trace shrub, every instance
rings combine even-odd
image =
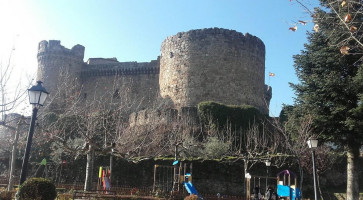
[[[49,180],[48,179],[40,178],[30,178],[21,185],[19,189],[19,198],[22,200],[28,200],[32,199],[41,200],[53,200],[56,198],[57,194],[55,185]]]
[[[0,199],[3,200],[12,200],[12,197],[14,193],[14,191],[8,191],[5,189],[0,189]]]
[[[207,158],[213,159],[214,158],[219,158],[226,154],[230,147],[230,142],[225,142],[221,141],[216,137],[212,137],[208,138],[207,142],[205,145],[205,147],[203,155]]]

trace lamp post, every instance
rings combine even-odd
[[[21,185],[26,179],[28,165],[31,147],[33,134],[34,132],[35,122],[38,110],[38,107],[43,106],[44,102],[48,95],[49,94],[41,84],[42,83],[41,81],[37,81],[37,85],[33,86],[29,89],[28,90],[29,97],[29,101],[33,106],[31,121],[31,122],[28,134],[27,143],[24,156],[23,161],[20,179],[19,185]]]
[[[267,168],[266,183],[266,192],[268,188],[268,180],[269,172],[269,168],[271,165],[271,161],[270,160],[266,160],[265,163]]]
[[[250,195],[251,197],[250,190],[251,190],[250,185],[251,175],[248,173],[245,174],[246,184],[246,199],[249,200],[250,200]]]
[[[113,165],[113,156],[115,152],[115,148],[116,144],[114,143],[112,143],[112,145],[110,157],[110,176],[109,174],[110,184],[112,188],[112,181]]]
[[[317,185],[316,174],[315,157],[315,149],[317,148],[318,144],[318,140],[315,138],[312,137],[308,139],[307,143],[309,148],[312,149],[312,157],[313,171],[314,187],[314,194],[315,200],[317,200],[318,199],[317,194]]]

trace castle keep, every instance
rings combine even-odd
[[[249,34],[244,34],[231,30],[216,28],[210,28],[178,33],[165,39],[161,46],[161,54],[157,59],[150,62],[141,63],[135,62],[120,62],[113,58],[90,58],[87,62],[83,62],[85,47],[77,45],[70,49],[61,46],[60,41],[40,41],[38,52],[38,80],[42,80],[44,85],[51,94],[56,94],[57,88],[60,83],[59,76],[65,71],[77,81],[77,86],[81,87],[85,99],[95,94],[102,95],[110,91],[115,96],[122,96],[131,109],[130,122],[135,123],[148,116],[161,115],[155,110],[161,110],[165,113],[168,108],[180,113],[188,108],[196,107],[200,101],[213,101],[230,105],[248,104],[257,108],[263,113],[268,114],[268,106],[272,96],[271,88],[264,83],[265,63],[265,47],[263,42],[258,38]],[[132,105],[137,101],[137,106]]]

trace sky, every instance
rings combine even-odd
[[[260,38],[264,43],[266,48],[265,69],[265,83],[271,86],[273,94],[270,106],[270,116],[278,116],[283,104],[293,104],[294,93],[288,82],[298,83],[293,66],[293,55],[299,54],[306,42],[306,32],[313,30],[313,24],[309,15],[295,0],[184,0],[180,1],[162,0],[0,0],[0,61],[3,67],[8,61],[11,52],[11,64],[14,68],[11,83],[20,83],[25,90],[36,77],[38,43],[42,40],[60,40],[63,46],[70,48],[77,44],[85,46],[85,62],[90,58],[101,57],[108,58],[115,57],[121,62],[131,61],[148,62],[157,58],[160,54],[161,43],[169,36],[194,29],[211,28],[215,27],[235,30],[242,33],[249,33]],[[318,2],[302,0],[311,9]],[[288,29],[296,25],[298,29],[294,32]],[[298,24],[299,20],[307,21],[307,25]],[[275,77],[269,77],[269,72],[275,73]]]

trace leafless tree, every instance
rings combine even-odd
[[[307,150],[307,146],[306,142],[312,135],[312,116],[307,116],[303,117],[301,121],[297,121],[292,119],[291,118],[282,124],[279,119],[272,120],[272,123],[276,131],[278,131],[283,137],[283,143],[285,144],[287,155],[290,155],[293,160],[297,163],[299,169],[300,179],[300,186],[302,187],[303,179],[304,175],[302,165],[302,156]],[[292,131],[293,128],[296,131]]]
[[[12,152],[11,157],[9,153],[10,167],[9,182],[8,189],[12,191],[13,178],[14,170],[15,165],[14,164],[17,157],[17,150],[19,142],[19,136],[21,132],[24,132],[24,124],[22,123],[18,125],[17,124],[23,121],[23,116],[17,115],[17,117],[13,118],[14,114],[11,112],[22,112],[22,111],[15,109],[20,109],[20,106],[24,106],[23,112],[25,107],[22,103],[26,100],[26,90],[30,85],[30,81],[23,86],[21,77],[14,75],[15,66],[13,63],[13,54],[16,48],[13,48],[10,52],[8,59],[4,63],[1,59],[0,64],[0,109],[1,115],[0,124],[4,133],[3,137],[0,138],[1,148],[2,150],[7,149],[6,151]]]
[[[85,98],[82,89],[68,73],[64,72],[61,77],[64,79],[60,82],[58,89],[48,105],[47,110],[56,110],[58,116],[54,122],[46,124],[44,131],[50,133],[55,142],[55,146],[58,148],[60,147],[77,158],[81,154],[86,154],[87,158],[85,186],[86,191],[91,189],[93,165],[95,154],[110,154],[112,149],[116,149],[114,145],[120,140],[124,133],[123,126],[125,122],[125,113],[129,105],[126,105],[127,99],[122,99],[122,96],[115,98],[114,94],[119,82],[116,76],[114,77],[113,88],[109,88],[107,91],[99,90],[104,92],[97,93],[97,88],[95,88],[95,92]],[[44,115],[45,118],[50,115],[49,113]],[[98,84],[96,87],[100,87]]]

